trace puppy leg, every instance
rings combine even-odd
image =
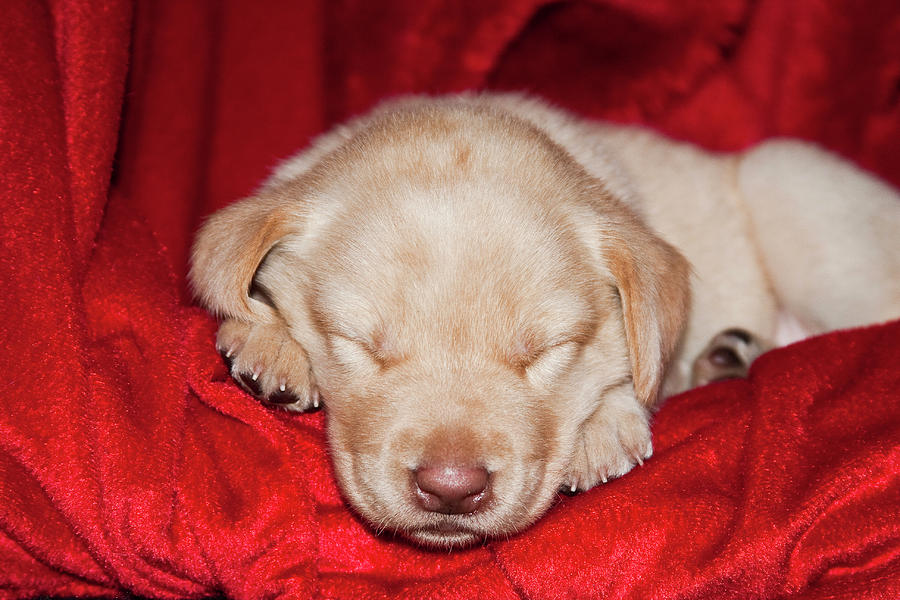
[[[572,493],[589,489],[600,482],[606,483],[609,479],[623,475],[652,455],[652,445],[649,421],[649,412],[635,400],[631,383],[617,387],[605,395],[601,404],[582,426],[581,441],[577,448],[563,487],[563,492]]]
[[[701,386],[711,382],[725,379],[745,377],[752,362],[767,349],[766,345],[755,336],[743,329],[728,329],[716,335],[696,359],[693,366],[691,387]]]
[[[779,302],[813,333],[900,318],[900,194],[887,184],[840,158],[812,145],[790,140],[773,140],[762,144],[744,155],[739,165],[737,182],[751,220],[753,231]]]
[[[250,323],[235,319],[225,319],[217,332],[217,347],[224,358],[234,380],[256,397],[268,403],[277,405],[291,411],[304,411],[319,408],[320,399],[305,351],[288,333],[287,328],[282,324]]]

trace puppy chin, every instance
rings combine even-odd
[[[487,536],[466,530],[449,528],[445,530],[441,528],[434,529],[422,529],[407,531],[403,532],[403,535],[418,544],[432,549],[443,550],[460,549],[470,547],[485,540]]]
[[[490,525],[486,525],[482,522],[477,525],[471,523],[473,516],[435,515],[436,518],[429,518],[427,524],[411,526],[407,524],[403,527],[394,531],[399,535],[421,546],[437,550],[449,550],[462,549],[486,542],[498,535],[490,533]],[[504,530],[505,535],[510,534]]]
[[[491,523],[492,519],[486,514],[457,515],[428,513],[411,506],[402,508],[399,514],[384,515],[384,510],[367,508],[363,505],[352,503],[360,516],[376,531],[389,531],[418,545],[428,548],[439,550],[463,549],[486,541],[496,536],[490,533],[495,529]]]

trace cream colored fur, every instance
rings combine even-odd
[[[396,100],[320,138],[312,147],[282,164],[256,195],[215,214],[199,232],[190,277],[200,300],[223,319],[217,343],[234,361],[232,373],[254,373],[263,398],[285,389],[297,399],[286,408],[303,411],[324,398],[336,475],[350,503],[370,522],[430,545],[455,546],[517,531],[540,517],[561,487],[585,489],[629,471],[653,453],[648,419],[659,398],[689,388],[692,368],[711,339],[723,330],[740,327],[768,343],[776,339],[780,315],[791,314],[809,333],[900,317],[900,199],[893,189],[835,156],[802,142],[776,139],[738,156],[713,154],[639,128],[584,121],[532,99],[515,95],[463,95]],[[470,514],[443,514],[424,510],[416,501],[414,472],[423,465],[447,460],[488,470],[488,497]]]

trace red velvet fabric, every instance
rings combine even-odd
[[[749,379],[712,385],[671,399],[655,417],[655,456],[626,477],[556,504],[536,526],[519,535],[462,552],[430,552],[367,529],[344,504],[333,482],[323,432],[324,414],[291,416],[261,407],[229,381],[212,344],[216,323],[189,301],[184,280],[190,237],[203,216],[248,192],[277,161],[335,122],[400,92],[439,92],[476,87],[531,90],[588,115],[645,123],[714,148],[734,149],[768,136],[787,134],[814,139],[900,185],[900,8],[895,0],[721,0],[600,0],[573,2],[530,0],[381,0],[106,2],[8,0],[0,20],[0,259],[0,365],[5,373],[0,414],[0,598],[128,592],[165,599],[222,594],[232,598],[899,598],[900,585],[900,322],[828,335],[769,353],[756,362]]]

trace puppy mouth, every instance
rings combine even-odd
[[[454,515],[433,514],[432,517],[415,524],[407,523],[405,527],[394,529],[397,533],[420,545],[436,549],[455,549],[467,547],[493,537],[484,530],[484,525],[473,522],[473,515],[458,516]]]
[[[405,535],[419,544],[435,548],[460,548],[470,546],[486,538],[484,534],[473,531],[448,522],[444,522],[424,528],[406,531]]]

